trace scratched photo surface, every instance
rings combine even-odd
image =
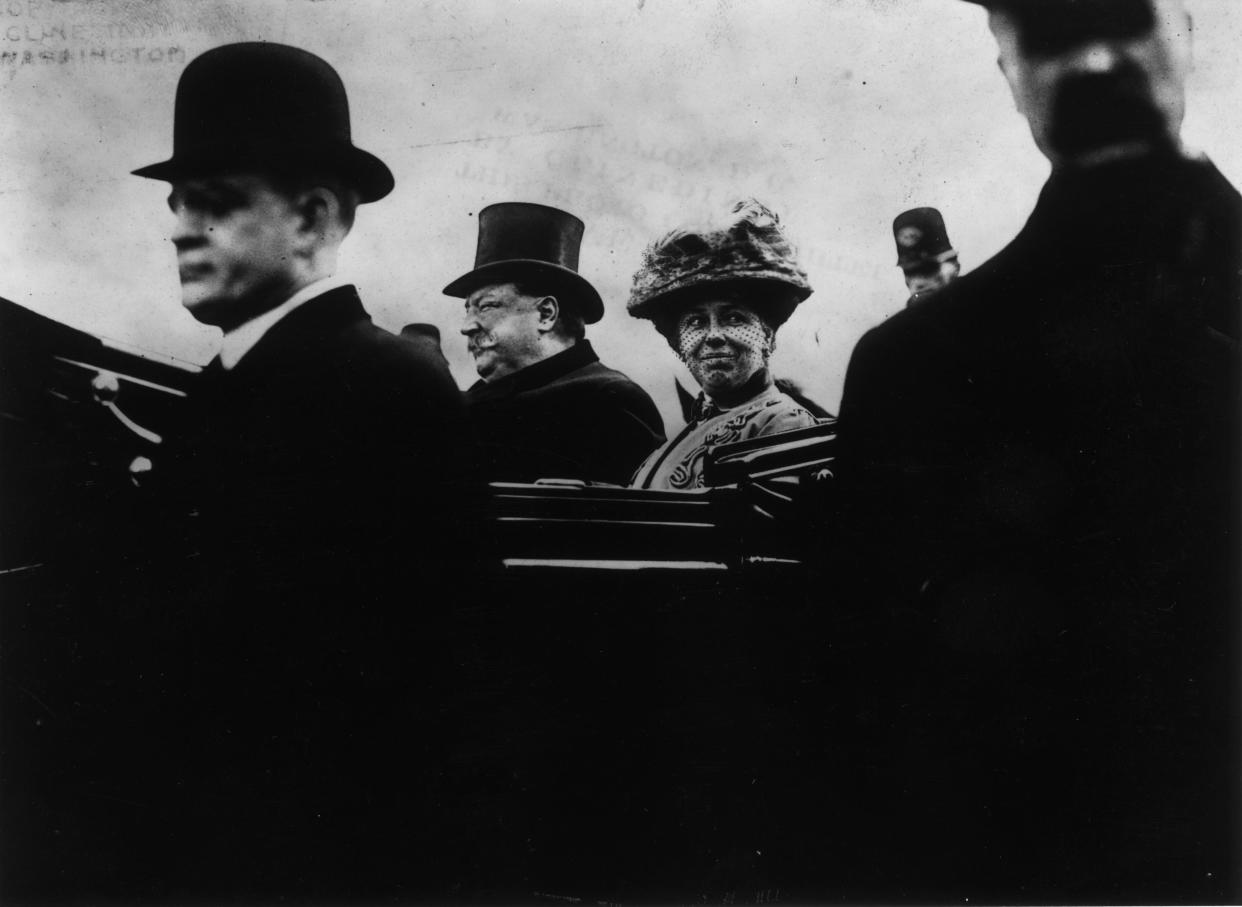
[[[606,301],[606,316],[589,333],[602,359],[648,388],[670,426],[681,424],[673,380],[693,386],[650,325],[627,316],[624,303],[645,243],[742,195],[757,197],[778,212],[799,246],[815,293],[781,332],[774,366],[829,409],[836,409],[850,351],[863,331],[904,307],[907,294],[895,261],[890,221],[906,207],[939,207],[967,273],[997,251],[1020,229],[1048,172],[995,67],[996,49],[981,8],[954,0],[633,0],[604,3],[333,0],[0,0],[0,134],[6,154],[0,173],[0,295],[75,327],[201,365],[213,355],[220,336],[181,310],[165,184],[130,176],[130,171],[171,154],[174,89],[187,62],[211,47],[242,40],[270,40],[304,47],[334,64],[350,93],[355,143],[387,161],[398,181],[392,196],[363,208],[341,259],[377,323],[396,331],[409,322],[435,323],[458,384],[468,386],[476,377],[460,333],[460,303],[440,290],[473,263],[478,211],[493,201],[543,202],[573,212],[586,222],[580,269]],[[1189,82],[1186,140],[1208,153],[1229,180],[1242,184],[1242,5],[1233,0],[1187,0],[1194,19],[1195,70]]]
[[[460,388],[478,379],[462,333],[462,301],[442,288],[474,265],[479,211],[497,201],[537,202],[572,212],[586,223],[579,271],[600,291],[606,314],[587,333],[602,361],[631,377],[655,398],[669,437],[684,425],[676,387],[698,387],[651,324],[626,313],[632,279],[646,245],[678,226],[752,196],[776,212],[799,249],[813,292],[778,335],[772,371],[836,413],[854,344],[871,328],[904,309],[909,294],[898,266],[892,219],[907,208],[934,206],[968,275],[1021,230],[1049,174],[997,66],[997,47],[981,7],[960,0],[0,0],[0,296],[72,327],[128,346],[202,366],[218,352],[220,331],[197,323],[182,306],[166,183],[130,175],[171,155],[177,80],[192,59],[215,47],[240,41],[270,41],[302,47],[328,61],[341,75],[350,101],[353,141],[389,165],[397,188],[377,203],[362,206],[346,240],[339,273],[358,285],[367,310],[391,331],[418,322],[433,324]],[[806,756],[811,731],[796,721],[807,700],[751,692],[803,681],[801,659],[822,656],[815,620],[837,620],[832,610],[766,607],[788,587],[819,592],[802,563],[733,607],[712,583],[724,564],[672,546],[660,553],[687,579],[670,597],[658,571],[586,574],[580,598],[558,573],[518,576],[477,609],[467,595],[464,731],[469,757],[451,766],[444,849],[474,853],[491,876],[469,880],[481,890],[524,872],[521,891],[548,901],[601,903],[678,876],[684,860],[712,866],[719,841],[732,847],[738,825],[776,844],[729,854],[720,864],[743,881],[685,869],[697,904],[781,901],[780,885],[814,884],[819,841],[846,841],[865,816],[887,833],[889,820],[857,806],[896,770],[844,734]],[[95,573],[64,581],[41,563],[17,561],[2,630],[8,631],[0,709],[0,869],[73,894],[65,903],[104,903],[91,885],[113,885],[131,903],[124,872],[144,877],[148,854],[122,861],[118,883],[94,843],[155,839],[166,830],[144,816],[170,814],[166,802],[127,802],[89,787],[111,770],[139,791],[160,791],[165,775],[132,781],[129,764],[162,766],[160,746],[132,745],[111,716],[141,714],[145,736],[164,745],[165,727],[125,700],[122,684],[91,700],[129,653],[177,621],[146,620],[146,585],[96,609]],[[1183,139],[1242,187],[1242,0],[1186,0],[1194,41]],[[10,492],[5,530],[61,540],[58,511],[39,496],[55,469],[27,471],[44,483],[28,494],[26,507]],[[111,526],[99,530],[88,514],[67,530],[69,563],[94,563],[130,541]],[[1154,815],[1181,794],[1184,779],[1171,772],[1134,799]],[[936,807],[970,785],[934,789],[920,802],[934,805],[897,829],[910,837],[947,814]],[[875,691],[850,699],[823,726],[853,728]],[[687,505],[667,525],[698,544],[709,528]],[[579,828],[574,792],[615,825]],[[847,650],[833,679],[871,658],[872,649]],[[209,814],[211,784],[177,792]],[[948,852],[968,820],[957,818],[930,853]],[[180,884],[178,874],[152,859],[154,886]],[[500,794],[472,784],[476,753]],[[273,758],[258,749],[238,777],[253,777]],[[601,868],[616,851],[641,855],[607,876]],[[395,578],[416,592],[424,577],[402,563]],[[214,721],[230,704],[231,685],[205,710]],[[890,763],[913,766],[925,751],[913,744]],[[728,529],[736,497],[710,513]],[[11,681],[27,670],[56,693]],[[1205,801],[1220,791],[1186,769]],[[93,488],[74,488],[63,500],[94,502]],[[412,545],[428,537],[427,525],[412,517]],[[851,859],[849,846],[826,861],[831,872]],[[1179,764],[1158,751],[1135,765]],[[1097,833],[1091,824],[1069,829],[1077,842]],[[253,870],[223,868],[225,886]],[[69,605],[45,608],[62,585]],[[164,651],[134,663],[172,663]],[[1031,824],[1032,837],[1051,826],[1046,816]],[[134,574],[119,562],[107,581]],[[591,528],[613,529],[588,510]],[[977,827],[1005,827],[1009,813]]]

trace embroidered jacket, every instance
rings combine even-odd
[[[701,393],[695,404],[692,419],[678,435],[651,454],[637,471],[631,483],[632,487],[676,490],[703,487],[703,461],[709,447],[815,425],[819,420],[803,406],[775,386],[769,386],[751,399],[730,409],[723,409]]]

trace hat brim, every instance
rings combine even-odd
[[[714,281],[682,286],[658,297],[656,308],[630,313],[635,317],[651,320],[656,327],[675,347],[676,333],[675,320],[684,307],[702,299],[702,294],[710,294],[713,289],[729,292],[749,288],[748,298],[740,301],[767,323],[774,331],[779,329],[813,292],[809,287],[796,286],[786,281],[769,278],[741,278],[727,281]],[[671,327],[672,333],[666,333]]]
[[[171,159],[134,170],[132,175],[169,182],[198,177],[225,170],[251,168],[262,171],[278,165],[282,171],[296,166],[326,167],[359,193],[359,202],[364,203],[376,201],[388,195],[395,186],[395,180],[389,168],[377,156],[349,144],[345,147],[309,150],[302,148],[283,149],[263,148],[216,150],[206,149],[195,152],[176,154]]]
[[[959,253],[956,249],[952,248],[937,254],[920,257],[916,259],[899,259],[896,265],[904,271],[932,264],[942,264],[945,262],[958,257]]]
[[[706,271],[685,276],[669,283],[637,303],[631,302],[627,309],[631,317],[654,320],[656,313],[670,306],[679,305],[691,293],[703,292],[706,287],[753,284],[778,288],[792,295],[796,300],[795,306],[801,304],[814,292],[808,283],[791,280],[788,274],[764,269],[747,272],[722,273]]]
[[[464,299],[482,287],[492,284],[537,277],[550,280],[554,286],[567,292],[567,301],[578,309],[585,323],[592,324],[602,319],[604,311],[602,299],[597,291],[588,281],[575,271],[549,262],[532,259],[512,259],[492,262],[474,269],[451,282],[442,290],[445,295]]]

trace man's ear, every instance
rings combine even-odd
[[[1010,90],[1012,102],[1019,113],[1025,115],[1018,93],[1012,61],[1006,56],[1017,52],[1017,24],[1006,11],[992,9],[988,11],[988,25],[998,45],[998,55],[995,63],[1005,79]]]
[[[332,191],[323,187],[315,187],[299,192],[293,202],[299,236],[304,241],[306,248],[317,248],[326,243],[331,244],[339,243],[344,237],[345,230],[342,223],[340,201]]]
[[[560,309],[559,301],[553,296],[543,296],[535,302],[535,310],[539,316],[538,331],[547,332],[552,330],[556,324],[559,317]]]

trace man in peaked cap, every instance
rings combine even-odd
[[[910,294],[907,307],[923,301],[933,292],[942,288],[958,277],[960,269],[957,252],[950,243],[941,213],[935,208],[921,207],[902,212],[893,221],[893,232],[898,254],[898,265],[902,270]]]
[[[625,484],[644,457],[664,440],[662,419],[648,394],[624,374],[602,365],[585,335],[585,326],[603,318],[603,304],[598,292],[577,270],[584,223],[569,213],[543,205],[513,202],[490,205],[480,212],[475,268],[446,286],[445,294],[466,300],[462,331],[481,378],[465,395],[490,478],[529,482],[541,478],[568,478]]]
[[[177,792],[169,801],[167,862],[152,861],[168,875],[166,895],[197,900],[375,899],[423,890],[434,878],[416,855],[429,853],[417,829],[436,825],[428,813],[429,691],[441,613],[449,601],[447,570],[459,566],[472,508],[472,447],[460,395],[441,356],[373,325],[355,288],[334,276],[338,248],[352,227],[357,204],[381,200],[393,187],[393,176],[379,158],[352,145],[346,89],[331,65],[304,50],[271,43],[240,43],[212,49],[189,63],[177,87],[172,158],[134,173],[168,183],[183,304],[195,318],[223,330],[223,344],[192,399],[192,426],[182,444],[178,482],[193,509],[196,596],[169,648],[168,689],[184,697],[162,756]]]
[[[881,883],[928,900],[1230,902],[1239,899],[1238,592],[1239,333],[1242,199],[1209,161],[1186,152],[1180,140],[1191,28],[1179,0],[984,0],[1003,75],[1052,172],[1024,228],[1000,254],[938,293],[935,305],[908,308],[866,334],[855,348],[844,384],[836,473],[844,500],[837,549],[858,605],[877,617],[891,657],[874,661],[891,695],[890,770],[864,812],[893,818],[874,832],[890,854]]]

